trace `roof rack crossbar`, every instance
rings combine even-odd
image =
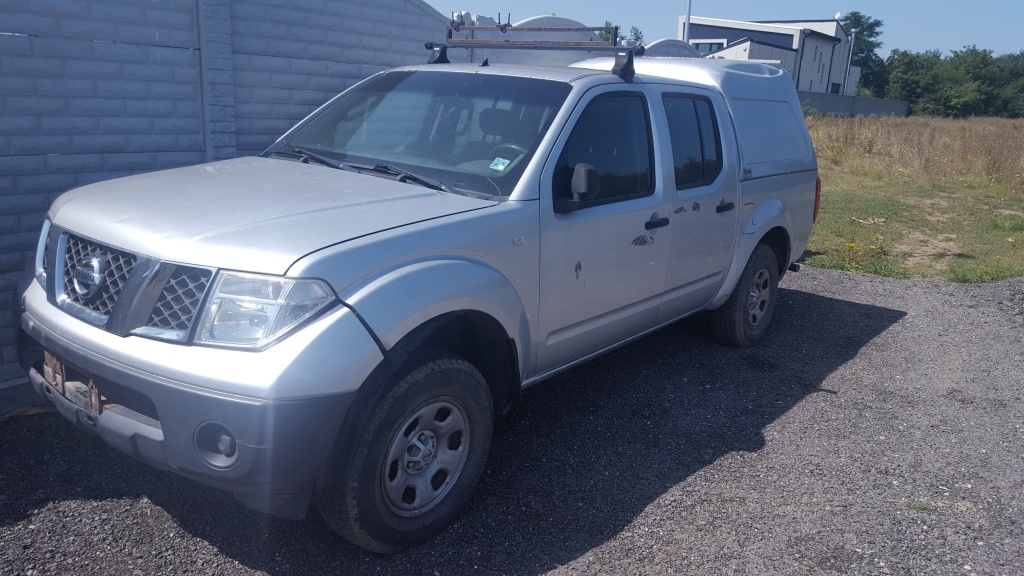
[[[498,26],[485,26],[467,25],[460,12],[457,20],[455,14],[447,27],[446,42],[426,42],[425,47],[434,52],[427,63],[448,63],[447,48],[465,48],[539,50],[610,51],[629,54],[628,67],[624,63],[623,71],[630,77],[622,76],[628,80],[632,78],[632,60],[634,55],[641,56],[645,53],[644,45],[626,46],[619,44],[619,26],[583,27],[518,27],[502,22],[499,14]],[[573,32],[593,32],[607,34],[608,40],[528,40],[480,39],[454,38],[455,32],[474,32],[472,31],[505,33],[514,32],[546,33]]]
[[[453,18],[446,28],[446,42],[453,47],[459,44],[466,46],[472,46],[480,42],[500,43],[504,40],[494,40],[464,39],[454,38],[454,34],[458,32],[499,32],[503,34],[520,32],[533,33],[554,33],[571,32],[596,33],[605,35],[607,40],[583,41],[583,45],[602,45],[615,48],[623,48],[619,43],[619,26],[583,27],[567,27],[563,26],[541,27],[527,26],[517,27],[500,21],[500,13],[498,26],[467,25],[459,13],[459,20]],[[523,45],[549,45],[553,46],[579,44],[581,42],[559,41],[539,41],[517,40],[512,43]]]
[[[537,50],[574,50],[614,52],[627,52],[640,56],[644,55],[645,47],[641,45],[635,46],[613,46],[595,42],[525,41],[479,40],[481,39],[465,40],[454,39],[446,43],[440,43],[430,42],[425,44],[426,48],[433,50],[441,47],[458,48],[514,49]]]
[[[449,27],[454,31],[497,31],[506,33],[509,32],[604,32],[610,34],[615,31],[618,27],[542,27],[488,26],[480,26],[460,25],[458,29],[453,26]]]

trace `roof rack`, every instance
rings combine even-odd
[[[633,63],[634,54],[641,57],[645,52],[644,45],[628,46],[618,44],[619,26],[589,27],[516,27],[510,25],[510,13],[506,22],[502,24],[500,13],[497,26],[482,26],[466,25],[461,12],[457,21],[454,16],[447,27],[446,42],[442,43],[432,42],[425,43],[425,48],[432,51],[427,64],[450,64],[447,54],[447,48],[525,49],[532,50],[575,50],[616,52],[616,58],[612,72],[628,82],[632,80],[635,73]],[[454,33],[463,31],[500,32],[504,34],[511,32],[606,32],[609,37],[609,41],[568,41],[477,39],[462,39],[453,37]],[[490,65],[486,59],[480,66]]]
[[[431,57],[430,63],[446,63],[446,48],[526,49],[531,50],[581,50],[592,51],[631,52],[637,55],[643,55],[645,49],[643,45],[627,46],[618,44],[619,26],[585,27],[518,27],[510,25],[510,13],[505,23],[501,23],[500,13],[497,26],[478,26],[465,24],[461,13],[457,20],[453,17],[447,28],[445,43],[428,42],[424,46],[430,50],[440,50],[444,53],[442,61],[436,55]],[[610,39],[606,41],[513,40],[495,39],[470,39],[454,38],[452,34],[464,31],[499,32],[503,34],[522,32],[546,33],[565,32],[588,32],[607,33]]]

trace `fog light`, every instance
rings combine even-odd
[[[217,443],[218,451],[224,456],[229,458],[234,456],[236,447],[234,438],[225,433],[220,436]]]
[[[223,469],[229,468],[234,465],[238,458],[237,442],[231,430],[222,423],[215,421],[207,421],[197,427],[194,437],[194,445],[199,456],[209,465],[214,468]]]

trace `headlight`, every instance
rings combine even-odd
[[[299,279],[228,272],[221,272],[211,289],[211,295],[204,309],[196,342],[202,344],[253,349],[261,349],[281,338],[334,303],[336,297],[331,289],[321,280]]]
[[[46,219],[42,227],[36,250],[34,272],[35,279],[45,288],[46,284],[46,257],[47,259],[46,249],[51,223],[49,219]]]

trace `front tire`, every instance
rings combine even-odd
[[[477,369],[461,357],[442,351],[415,354],[392,380],[393,384],[371,410],[371,414],[357,435],[355,449],[338,477],[326,487],[317,502],[321,515],[334,530],[356,545],[377,553],[392,553],[421,543],[443,530],[468,500],[483,471],[493,431],[493,403],[486,381]]]
[[[709,324],[713,337],[721,343],[737,347],[749,347],[759,342],[766,332],[773,314],[778,292],[778,261],[773,250],[765,244],[759,244],[752,253],[740,278],[732,294],[723,306],[710,312],[708,316]]]

